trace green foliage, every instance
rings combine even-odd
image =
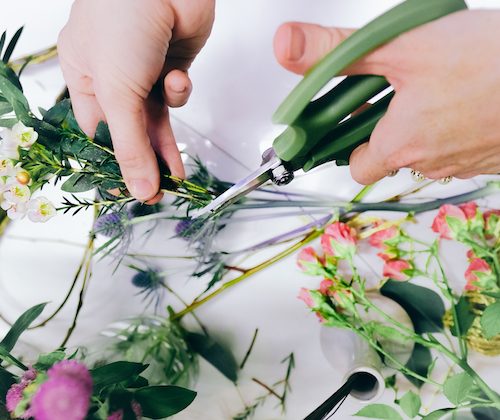
[[[461,336],[465,336],[472,325],[476,315],[472,312],[472,308],[471,304],[466,296],[461,296],[455,307],[459,329]],[[456,337],[458,333],[455,322],[454,322],[450,329],[451,333]]]
[[[421,407],[421,400],[419,396],[412,391],[408,391],[399,401],[400,406],[404,412],[408,417],[413,418],[417,416]]]
[[[447,398],[452,404],[458,405],[462,403],[468,399],[469,394],[472,390],[474,386],[474,382],[470,375],[465,372],[463,372],[452,376],[447,379],[444,384],[443,389],[444,394]]]
[[[481,317],[480,321],[483,333],[487,339],[491,339],[500,333],[500,301],[498,301],[488,306]]]
[[[46,302],[35,306],[29,309],[22,314],[15,322],[10,329],[7,334],[0,343],[0,347],[9,352],[12,350],[20,336],[29,326],[42,312],[46,305]]]
[[[171,416],[175,414],[189,406],[196,396],[196,392],[175,386],[152,386],[137,390],[133,395],[135,400],[141,405],[141,409],[144,416],[153,419],[160,419]]]
[[[433,361],[431,353],[429,349],[417,343],[414,347],[410,358],[406,365],[407,368],[423,377],[428,377]],[[414,377],[409,375],[405,375],[408,380],[412,383],[418,388],[419,388],[423,385],[422,381]]]
[[[34,365],[35,368],[42,371],[47,370],[54,365],[54,364],[63,360],[66,358],[66,353],[62,350],[58,350],[47,354],[40,354],[37,361]]]
[[[498,408],[492,407],[476,407],[472,409],[471,410],[471,411],[473,415],[476,420],[487,420],[500,419],[500,411]]]
[[[123,361],[119,361],[90,370],[94,383],[94,390],[98,392],[108,386],[120,383],[127,383],[136,379],[148,366],[140,363],[127,362]]]
[[[2,61],[6,64],[8,63],[17,43],[21,35],[24,28],[22,27],[20,28],[19,28],[11,39],[9,43],[6,48],[5,52],[2,58]],[[2,39],[3,41],[0,50],[0,54],[3,47],[4,41],[5,39],[4,34],[5,36],[5,31],[3,36],[2,34]]]
[[[423,419],[428,420],[438,420],[440,419],[448,413],[448,412],[453,409],[441,409],[432,412],[424,417],[423,418]]]
[[[375,419],[392,420],[403,420],[401,416],[393,407],[383,404],[371,404],[364,407],[355,414],[354,415],[358,417],[362,417]]]
[[[416,333],[421,334],[427,332],[438,332],[443,330],[443,323],[442,319],[445,313],[445,308],[442,300],[437,293],[427,288],[423,287],[407,282],[401,282],[392,280],[388,280],[381,289],[382,295],[391,298],[399,304],[405,309],[412,321]]]
[[[233,382],[237,381],[238,366],[233,354],[210,337],[202,334],[189,332],[186,336],[186,340],[191,348],[208,362],[214,366],[218,370],[226,377]]]
[[[95,186],[98,182],[98,178],[93,174],[81,173],[74,173],[65,181],[61,187],[62,190],[66,192],[76,193],[89,191],[95,188]]]

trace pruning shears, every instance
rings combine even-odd
[[[335,77],[340,75],[341,71],[373,50],[409,30],[447,15],[468,8],[464,0],[406,0],[361,28],[327,55],[309,71],[278,108],[273,116],[273,122],[288,126],[274,141],[272,147],[264,152],[261,166],[256,170],[230,188],[197,213],[196,217],[212,212],[218,212],[270,180],[277,185],[285,185],[293,180],[295,171],[301,169],[306,172],[322,164],[333,161],[340,165],[347,165],[352,151],[358,146],[368,140],[377,123],[385,113],[395,92],[388,93],[367,109],[355,116],[349,116],[368,101],[388,89],[390,85],[384,77],[371,75],[348,77],[318,99],[312,100],[323,87]]]

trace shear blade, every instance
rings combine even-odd
[[[238,182],[222,194],[215,199],[208,205],[201,209],[193,213],[192,217],[195,218],[209,214],[218,212],[237,201],[241,198],[259,187],[272,178],[272,171],[283,163],[281,161],[277,156],[273,156],[272,158],[262,164],[257,170]]]

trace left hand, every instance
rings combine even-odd
[[[396,93],[385,116],[380,120],[368,142],[358,147],[351,156],[350,165],[353,178],[363,184],[370,184],[382,178],[392,171],[405,167],[415,169],[432,180],[446,177],[469,178],[479,174],[500,173],[500,42],[500,11],[459,11],[458,12],[417,28],[402,35],[371,53],[345,70],[343,74],[373,74],[385,76],[394,88]],[[302,23],[286,23],[279,28],[275,37],[275,53],[278,60],[284,67],[299,74],[303,73],[354,31],[349,29],[330,28]]]

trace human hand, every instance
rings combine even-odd
[[[479,174],[500,173],[500,119],[498,115],[500,105],[500,11],[465,11],[458,12],[410,31],[376,50],[345,70],[345,75],[372,74],[385,76],[394,88],[396,93],[385,116],[379,121],[368,142],[358,147],[351,155],[350,166],[353,178],[363,184],[373,183],[394,170],[405,167],[419,171],[432,180],[446,177],[469,178]],[[288,23],[281,26],[276,33],[274,45],[277,59],[286,69],[302,74],[354,31],[350,29],[329,28],[303,23]]]
[[[129,192],[136,198],[151,204],[159,200],[159,171],[155,152],[165,160],[173,175],[184,177],[184,168],[172,132],[167,108],[185,105],[191,91],[191,83],[186,71],[204,44],[211,30],[214,16],[214,0],[75,0],[69,20],[59,36],[58,49],[62,70],[68,86],[76,119],[86,134],[93,137],[98,122],[102,120],[108,122],[116,156]]]

